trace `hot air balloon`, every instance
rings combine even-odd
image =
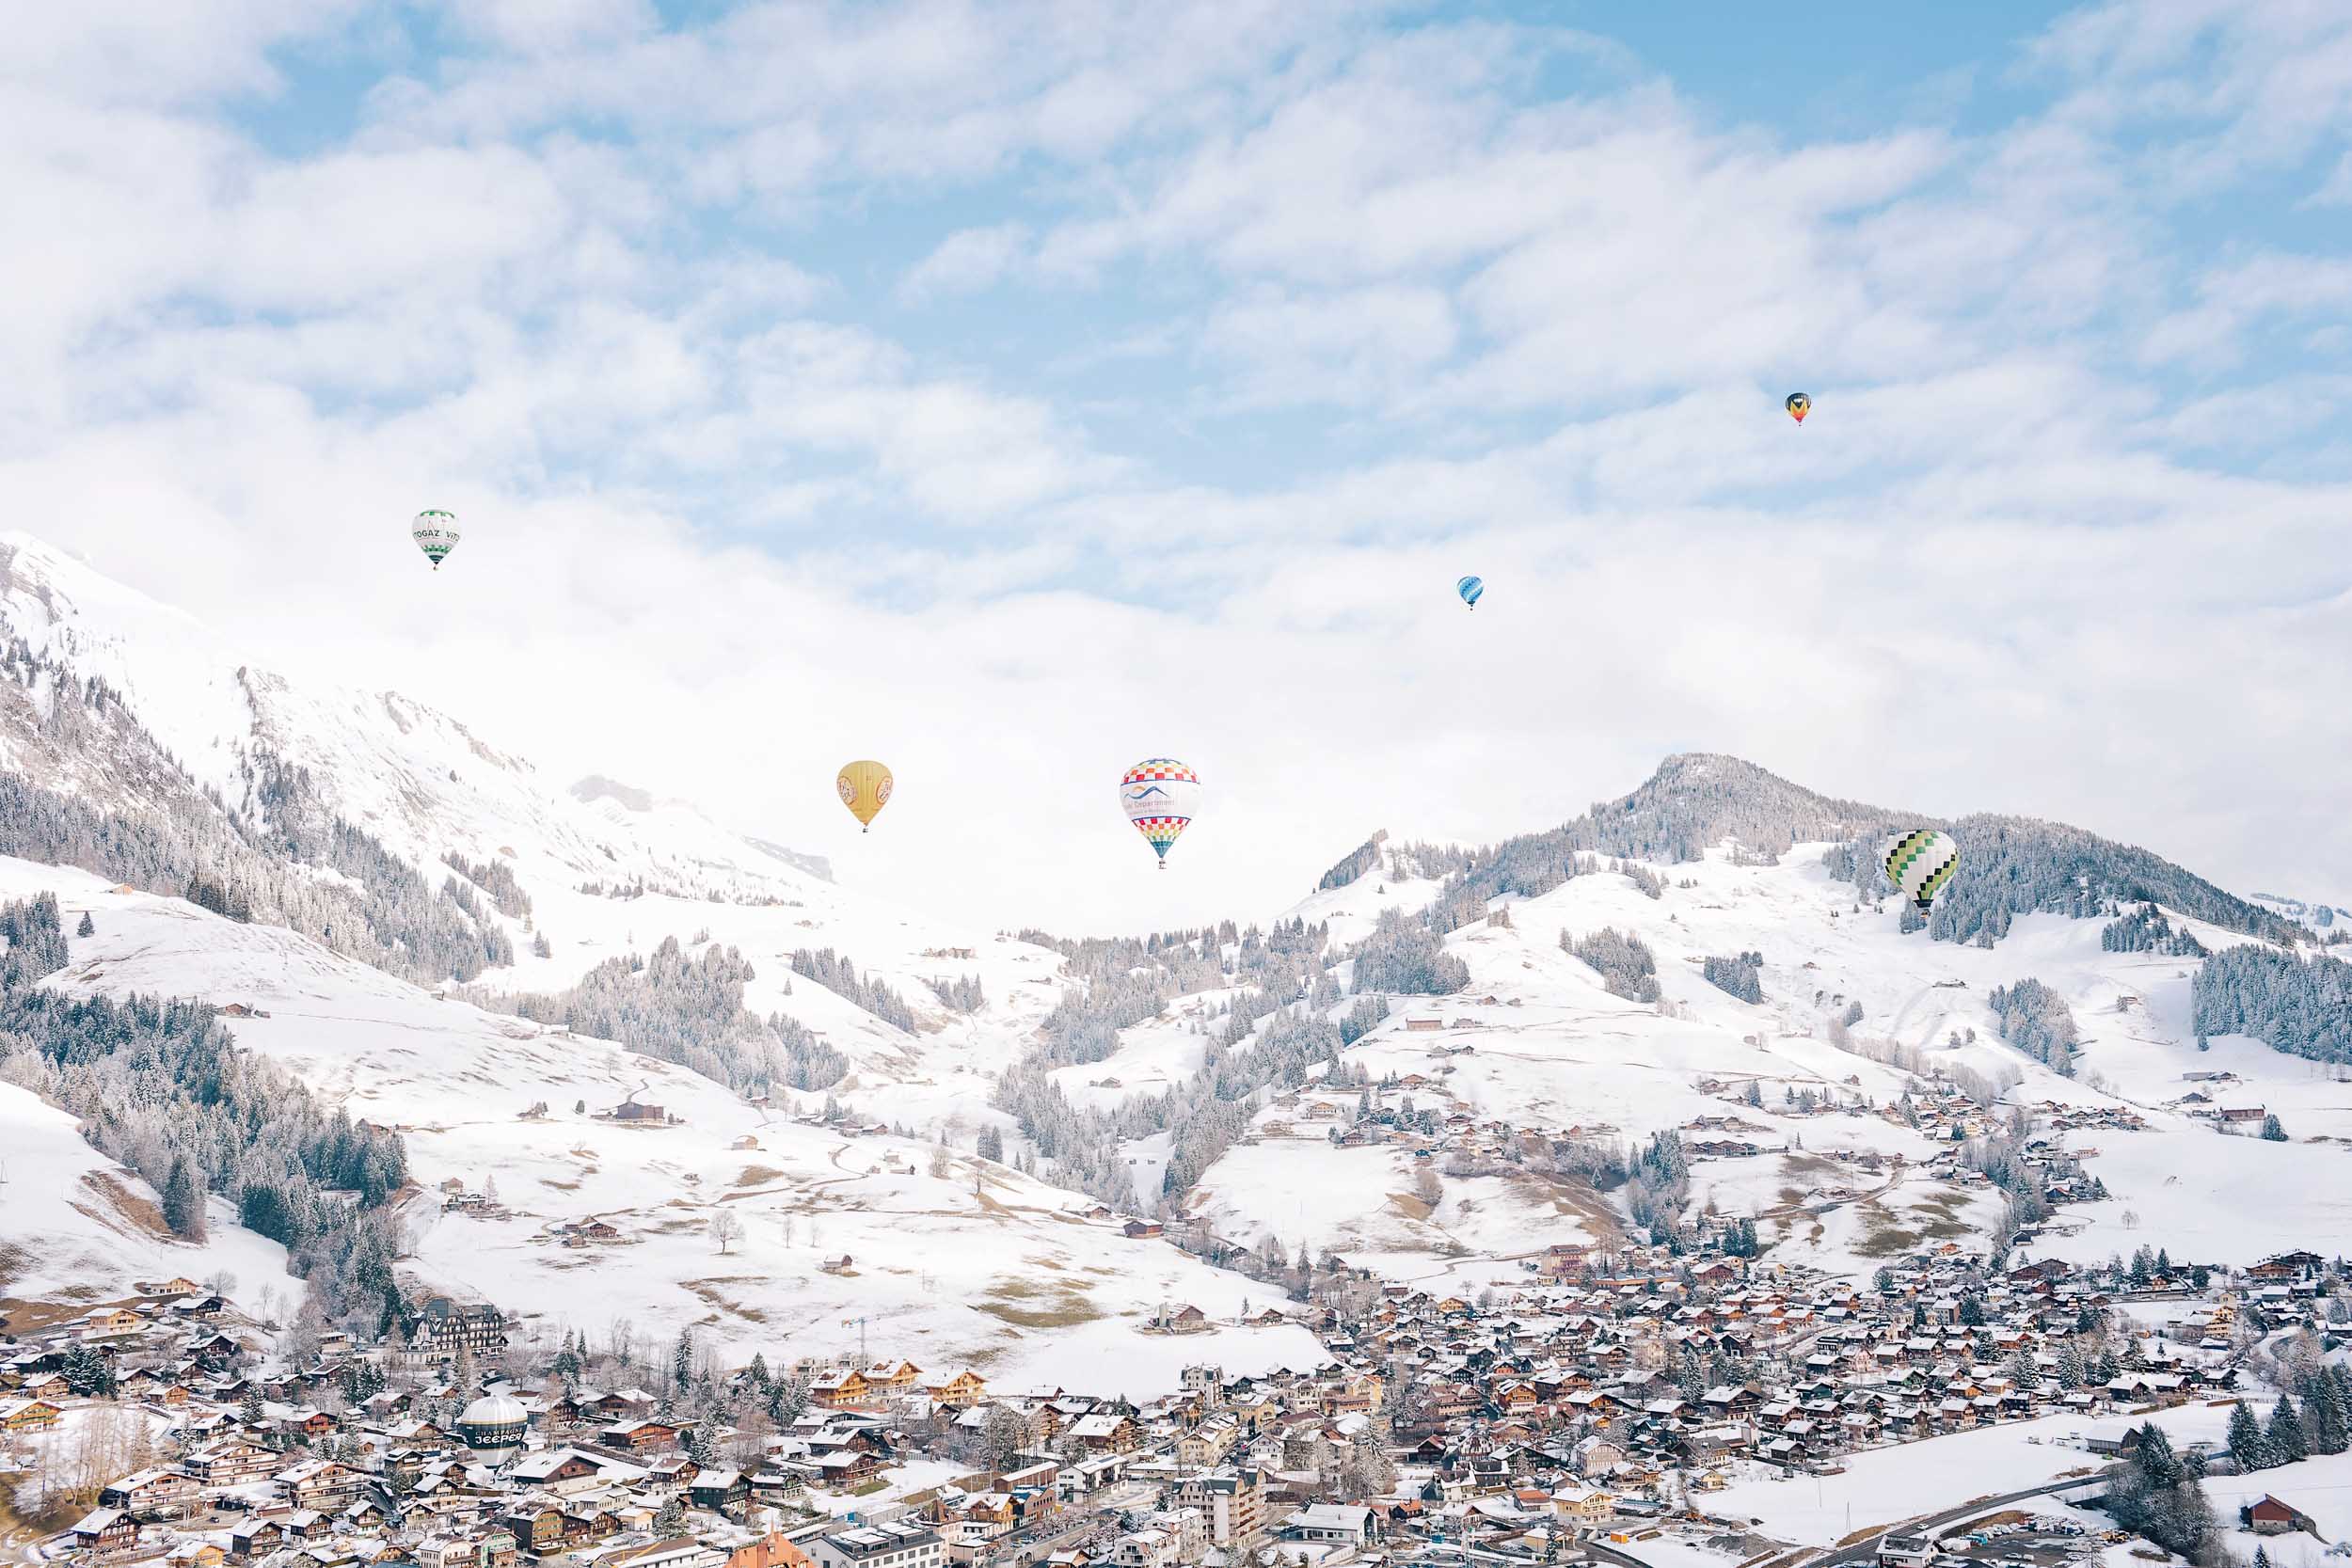
[[[1911,898],[1923,915],[1957,872],[1960,857],[1959,847],[1949,835],[1932,829],[1915,829],[1893,834],[1889,839],[1884,863],[1888,880],[1899,894]]]
[[[859,760],[844,764],[837,777],[836,787],[840,800],[862,824],[862,832],[870,831],[870,823],[891,798],[894,781],[890,768],[880,761]]]
[[[416,514],[411,530],[412,539],[429,559],[435,570],[460,541],[461,535],[455,515],[446,511],[429,509]]]
[[[1801,425],[1812,405],[1812,400],[1807,393],[1797,391],[1787,395],[1784,406],[1793,420]]]
[[[1120,803],[1127,816],[1160,858],[1160,870],[1165,870],[1167,852],[1196,815],[1203,793],[1198,775],[1187,766],[1172,758],[1159,757],[1142,761],[1127,770],[1120,783]]]
[[[1457,583],[1457,594],[1472,610],[1484,591],[1482,578],[1474,575],[1463,577]]]

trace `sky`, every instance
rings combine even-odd
[[[1728,751],[1828,793],[1934,812],[2029,812],[2149,846],[2228,885],[2352,902],[2352,10],[2329,0],[1796,7],[1124,1],[92,0],[18,20],[0,67],[0,488],[20,525],[232,634],[267,667],[431,702],[561,781],[592,770],[693,801],[747,831],[834,857],[845,883],[995,926],[1120,931],[1275,912],[1369,832],[1480,841],[1548,826],[1634,786],[1670,752]],[[1116,809],[1118,773],[1160,753],[1195,765],[1209,800],[1163,876]],[[898,792],[869,837],[831,799],[839,761],[889,761]],[[456,511],[466,541],[432,574],[405,536],[421,506]]]

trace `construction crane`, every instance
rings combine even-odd
[[[842,1320],[842,1326],[856,1326],[860,1333],[860,1374],[864,1374],[871,1366],[867,1349],[867,1317],[860,1316],[855,1318]]]

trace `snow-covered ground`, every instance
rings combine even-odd
[[[2072,1443],[2079,1437],[2119,1435],[2127,1427],[2151,1418],[2179,1444],[2201,1439],[2217,1441],[2226,1431],[2228,1410],[2192,1403],[2149,1417],[2090,1421],[2070,1415],[2007,1423],[1844,1457],[1842,1473],[1829,1476],[1784,1475],[1774,1472],[1741,1480],[1706,1501],[1707,1512],[1721,1517],[1754,1520],[1761,1531],[1794,1544],[1830,1545],[1865,1528],[1897,1524],[1982,1497],[1995,1497],[2079,1473],[2093,1474],[2107,1462]]]
[[[299,1294],[301,1283],[284,1277],[285,1254],[279,1245],[237,1226],[229,1205],[215,1198],[209,1206],[206,1241],[181,1242],[163,1224],[158,1195],[141,1177],[105,1158],[81,1138],[75,1118],[14,1085],[0,1083],[0,1301],[102,1304],[133,1294],[135,1281],[158,1282],[183,1276],[200,1282],[222,1271],[236,1276],[235,1298],[249,1305],[262,1287],[276,1283],[283,1294]]]
[[[2130,1107],[2149,1129],[2065,1134],[2113,1195],[2109,1202],[2066,1207],[2038,1251],[2094,1260],[2147,1243],[2205,1260],[2241,1262],[2352,1230],[2352,1088],[2312,1064],[2233,1037],[2196,1050],[2185,959],[2102,950],[2099,921],[2027,915],[1991,950],[1899,934],[1895,907],[1856,910],[1852,887],[1830,879],[1820,846],[1797,846],[1775,865],[1737,864],[1727,846],[1692,863],[1658,868],[1668,885],[1656,900],[1616,874],[1583,875],[1539,897],[1508,901],[1508,924],[1473,923],[1445,939],[1472,977],[1459,996],[1395,998],[1391,1019],[1346,1053],[1373,1076],[1423,1074],[1472,1117],[1639,1141],[1703,1116],[1740,1117],[1744,1130],[1688,1134],[1751,1143],[1774,1153],[1693,1165],[1693,1208],[1756,1216],[1779,1260],[1866,1273],[1905,1238],[1986,1233],[2000,1218],[1998,1194],[1901,1175],[1883,1196],[1807,1214],[1820,1190],[1881,1183],[1822,1158],[1839,1152],[1922,1161],[1937,1145],[1877,1116],[1795,1116],[1784,1104],[1790,1089],[1893,1102],[1911,1078],[1830,1042],[1833,1022],[1859,1005],[1854,1038],[1924,1050],[1931,1062],[2019,1080],[2009,1104]],[[1270,1144],[1235,1148],[1208,1174],[1200,1202],[1222,1232],[1424,1258],[1443,1241],[1392,1195],[1410,1192],[1375,1151]],[[2000,1042],[1986,993],[2032,976],[2067,996],[2084,1036],[2077,1076],[2065,1079]],[[1656,953],[1663,1006],[1625,1002],[1558,942],[1605,927],[1639,935]],[[2196,1070],[2238,1072],[2216,1099],[2280,1110],[2296,1142],[2228,1137],[2175,1108]],[[1700,977],[1705,957],[1761,952],[1763,1004],[1738,1002]],[[1316,894],[1288,912],[1316,918],[1346,906],[1362,882]],[[2174,915],[2211,949],[2247,939]],[[1726,1102],[1754,1079],[1761,1107]],[[1445,1025],[1436,1034],[1411,1031],[1416,1017]]]
[[[859,1343],[859,1317],[871,1350],[928,1366],[973,1365],[1000,1386],[1093,1386],[1142,1395],[1174,1389],[1183,1365],[1204,1358],[1239,1370],[1317,1366],[1321,1350],[1303,1329],[1233,1327],[1252,1282],[1201,1264],[1160,1240],[1133,1240],[1076,1215],[1082,1200],[995,1164],[953,1155],[932,1175],[933,1147],[918,1139],[848,1136],[751,1106],[711,1081],[605,1043],[444,1000],[274,927],[228,922],[177,899],[112,892],[86,874],[0,859],[0,897],[56,889],[72,924],[89,908],[99,928],[47,984],[68,992],[182,994],[268,1014],[230,1021],[240,1044],[283,1062],[353,1115],[401,1132],[421,1193],[407,1208],[416,1254],[404,1264],[427,1285],[497,1302],[549,1341],[568,1326],[605,1336],[617,1319],[663,1336],[689,1321],[735,1350],[848,1351]],[[11,1089],[10,1110],[47,1129],[41,1170],[82,1150],[69,1120]],[[1160,1307],[1191,1304],[1229,1326],[1193,1337],[1143,1332]],[[440,1184],[495,1191],[501,1214],[487,1219],[442,1212]],[[677,1124],[632,1128],[599,1117],[629,1097],[664,1107]],[[619,1228],[618,1243],[562,1246],[555,1227],[594,1218]],[[240,1274],[261,1275],[268,1244],[223,1223],[216,1233],[249,1244]],[[188,1250],[151,1241],[121,1265],[144,1271]],[[722,1213],[740,1223],[742,1236],[722,1251],[710,1225]],[[55,1289],[69,1276],[45,1267],[40,1283]]]
[[[2244,1476],[2210,1477],[2201,1483],[2234,1557],[2249,1560],[2258,1542],[2277,1568],[2319,1568],[2330,1545],[2352,1540],[2352,1453],[2316,1457]],[[2238,1510],[2266,1496],[2274,1496],[2311,1518],[2318,1535],[2302,1532],[2258,1537],[2238,1528]]]

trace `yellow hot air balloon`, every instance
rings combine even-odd
[[[859,760],[844,764],[837,778],[836,786],[840,800],[862,824],[862,831],[870,831],[870,823],[891,798],[894,781],[891,771],[885,764],[871,760]]]

